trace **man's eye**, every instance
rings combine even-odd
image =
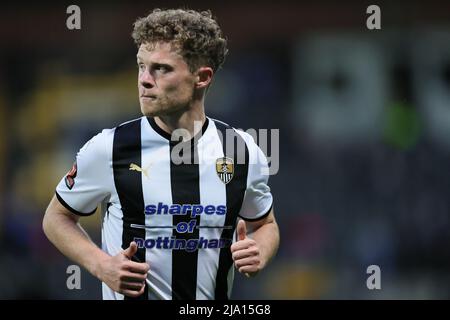
[[[145,71],[145,65],[141,63],[142,64],[138,64],[138,69],[141,71]]]
[[[158,65],[160,66],[155,66],[155,71],[159,71],[160,72],[165,73],[169,70],[168,69],[166,66]]]

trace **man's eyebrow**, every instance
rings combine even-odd
[[[159,61],[157,61],[151,62],[151,65],[158,67],[165,67],[169,69],[170,69],[174,67],[169,63],[165,61],[157,62]],[[140,57],[142,56],[137,55],[136,57],[138,62],[144,61],[144,58]]]
[[[169,64],[164,62],[155,62],[153,63],[152,64],[152,65],[156,66],[169,67],[167,68],[173,67]]]

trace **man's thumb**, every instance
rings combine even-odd
[[[238,222],[237,229],[237,233],[238,241],[243,240],[246,238],[246,234],[247,234],[245,221],[241,220]]]
[[[129,247],[123,251],[123,253],[126,257],[130,259],[134,256],[137,251],[137,246],[136,242],[132,241]]]

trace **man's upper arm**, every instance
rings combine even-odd
[[[111,166],[113,130],[103,130],[103,132],[97,135],[87,142],[80,150],[77,155],[76,160],[72,168],[60,181],[56,188],[56,197],[60,204],[73,213],[82,216],[92,215],[96,211],[97,205],[110,196],[113,183],[112,170]]]
[[[249,155],[247,182],[247,186],[239,215],[243,219],[247,221],[268,221],[273,218],[273,213],[271,218],[268,217],[272,211],[273,199],[270,188],[268,184],[269,176],[268,163],[265,155],[249,134],[238,131],[246,143],[248,149]]]
[[[50,202],[48,207],[46,211],[46,216],[48,217],[47,215],[51,216],[52,215],[59,214],[65,216],[69,218],[75,222],[78,222],[80,216],[73,213],[60,203],[56,196],[54,195]]]

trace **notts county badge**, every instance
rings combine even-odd
[[[234,173],[234,164],[233,159],[226,157],[221,157],[223,158],[218,158],[216,161],[216,171],[221,181],[226,184],[232,180]]]

